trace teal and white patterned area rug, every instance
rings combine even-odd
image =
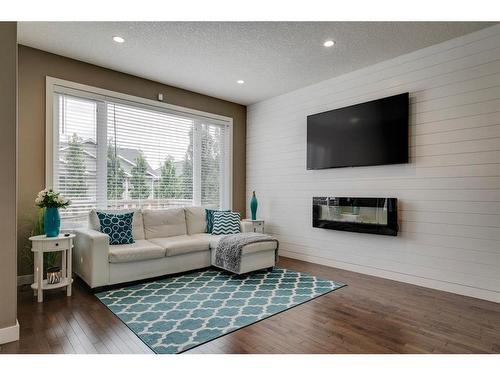
[[[99,293],[95,295],[115,314],[145,343],[156,353],[179,353],[281,312],[344,286],[346,284],[317,278],[307,274],[279,268],[275,268],[272,272],[260,271],[244,276],[238,276],[214,269],[205,270]]]

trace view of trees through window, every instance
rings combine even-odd
[[[131,106],[58,95],[59,108],[57,122],[59,130],[58,160],[54,161],[57,175],[57,188],[65,196],[72,200],[72,205],[61,213],[66,220],[80,221],[84,220],[90,208],[167,208],[197,204],[221,207],[225,185],[225,138],[226,126],[202,122],[198,119]],[[99,111],[105,111],[106,116],[102,116]]]

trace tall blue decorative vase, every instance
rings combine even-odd
[[[250,202],[251,215],[251,219],[254,220],[256,220],[258,203],[255,193],[255,191],[253,191],[253,195]]]
[[[45,209],[44,220],[44,230],[47,237],[57,237],[60,232],[60,216],[58,208],[54,207],[48,207]]]

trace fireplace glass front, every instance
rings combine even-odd
[[[389,235],[397,235],[398,228],[397,221],[397,198],[369,198],[347,197],[313,197],[313,227],[320,228]]]

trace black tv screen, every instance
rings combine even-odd
[[[408,159],[408,129],[409,93],[401,94],[351,106],[307,116],[307,169],[315,169],[407,163]]]

